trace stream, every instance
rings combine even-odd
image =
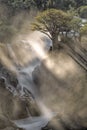
[[[15,121],[15,123],[18,127],[23,128],[26,130],[40,130],[44,127],[46,126],[49,121],[50,120],[54,117],[53,116],[48,119],[44,116],[39,116],[41,117],[32,117],[20,120]]]
[[[29,43],[29,46],[30,44],[32,49],[33,47],[33,50],[31,54],[32,55],[34,55],[27,67],[20,68],[18,71],[19,71],[18,76],[17,75],[19,83],[22,88],[21,89],[21,95],[25,94],[24,93],[24,89],[25,89],[29,90],[30,94],[31,92],[33,96],[34,97],[36,102],[38,106],[41,111],[42,115],[39,117],[30,117],[25,119],[14,121],[17,126],[25,129],[26,130],[40,130],[47,125],[47,123],[56,115],[50,111],[51,110],[47,108],[44,103],[43,104],[39,96],[39,93],[36,86],[35,85],[33,81],[32,73],[36,67],[40,65],[41,63],[45,58],[46,52],[47,54],[49,50],[52,45],[52,42],[48,39],[50,38],[45,38],[45,36],[44,36],[39,33],[38,33],[41,38],[42,45],[38,44],[39,40],[35,38],[35,39],[33,38],[35,40],[32,40],[32,38],[33,35],[30,36],[30,39],[24,40],[23,41],[23,42],[25,45]],[[37,33],[37,32],[34,34],[35,36]],[[35,44],[32,43],[36,42],[35,43]]]

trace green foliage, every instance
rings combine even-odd
[[[16,10],[16,9],[20,10],[21,9],[29,9],[35,6],[35,4],[34,0],[3,0],[2,3],[3,3],[10,7],[11,8]]]
[[[75,0],[62,0],[64,1],[60,0],[62,1],[61,4],[62,9],[67,10],[68,10],[72,7],[75,7],[76,5]]]
[[[6,31],[7,33],[8,31],[7,36],[10,34],[11,35],[12,28],[14,33],[15,32],[13,28],[9,22],[11,20],[9,19],[11,16],[11,19],[13,15],[19,11],[28,10],[30,10],[32,8],[37,8],[43,12],[38,15],[35,20],[37,20],[31,25],[33,25],[32,28],[34,30],[41,30],[39,31],[46,33],[53,41],[57,35],[58,37],[59,32],[68,31],[71,29],[78,31],[80,27],[81,22],[80,19],[74,18],[73,20],[72,17],[77,15],[76,8],[80,6],[82,6],[78,9],[78,13],[79,11],[81,17],[87,17],[87,6],[83,6],[81,5],[83,5],[87,4],[87,0],[53,0],[1,0],[0,3],[1,4],[5,5],[8,10],[10,11],[6,11],[11,15],[9,15],[10,17],[6,16],[9,14],[3,15],[0,10],[0,31],[1,29],[0,37],[4,37],[4,34],[6,37]],[[65,12],[56,9],[61,9],[65,11],[67,11]],[[65,13],[67,12],[67,14]],[[72,22],[71,20],[72,18]],[[43,11],[44,10],[46,11]],[[9,13],[10,12],[12,13]],[[13,33],[12,34],[13,36]]]
[[[78,8],[78,12],[81,18],[87,18],[87,6],[80,6],[82,7]]]
[[[75,2],[74,0],[35,0],[36,4],[38,9],[42,9],[42,10],[51,8],[62,9],[67,10],[71,7],[74,7],[76,3]]]
[[[76,8],[77,8],[81,6],[87,5],[87,0],[75,0],[76,4]]]
[[[35,20],[37,20],[33,23],[32,24],[32,30],[37,30],[42,32],[49,36],[49,38],[53,41],[54,45],[58,40],[58,36],[60,32],[61,31],[65,30],[67,31],[69,27],[70,26],[68,26],[71,19],[71,17],[66,13],[61,10],[51,9],[47,9],[49,10],[44,11],[37,16]]]
[[[70,16],[69,16],[64,12],[60,10],[52,9],[48,9],[50,10],[47,10],[41,13],[36,17],[36,21],[31,25],[33,25],[32,28],[33,30],[37,30],[41,31],[45,33],[47,32],[48,33],[49,32],[51,36],[52,36],[59,33],[62,28],[66,28],[68,25],[69,19],[70,21]]]
[[[80,33],[82,35],[87,35],[87,24],[85,24],[82,28],[81,26]]]
[[[6,4],[10,8],[14,10],[23,10],[28,9],[28,10],[32,8],[33,7],[38,8],[40,10],[44,10],[52,8],[65,10],[69,10],[71,8],[75,8],[75,9],[81,6],[86,5],[87,5],[87,0],[1,0],[2,3]]]
[[[49,0],[34,0],[35,3],[37,8],[40,10],[44,10],[47,9],[48,3]]]
[[[87,0],[34,0],[36,3],[38,9],[43,10],[53,8],[65,10],[69,10],[71,7],[76,9],[77,8],[84,5],[87,5]]]
[[[76,17],[75,17],[71,20],[70,24],[71,30],[72,28],[75,32],[79,32],[80,26],[81,28],[82,20],[80,18]]]
[[[39,9],[43,9],[41,10],[46,9],[53,8],[65,10],[69,10],[71,7],[76,9],[77,8],[84,5],[87,5],[87,0],[33,0],[35,1],[38,8]]]

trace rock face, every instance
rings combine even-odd
[[[15,75],[11,72],[4,66],[1,64],[0,65],[0,79],[2,77],[7,80],[8,84],[9,84],[15,87],[16,89],[18,82],[16,75]]]
[[[20,89],[18,93],[18,88],[17,88],[18,86],[22,87],[18,84],[18,81],[16,75],[15,75],[7,69],[1,64],[0,65],[0,130],[20,130],[18,129],[16,128],[18,127],[14,127],[11,123],[10,120],[14,120],[21,119],[28,117],[32,115],[32,116],[36,116],[36,115],[38,116],[40,114],[38,110],[38,108],[36,104],[36,103],[32,97],[31,99],[31,95],[28,90],[26,90],[24,95],[21,96],[19,92],[20,92]],[[15,96],[14,93],[16,90],[17,94]],[[19,129],[21,130],[23,129]]]
[[[0,65],[0,114],[1,114],[11,119],[18,119],[28,117],[28,113],[26,109],[26,102],[21,99],[18,95],[14,96],[14,91],[17,90],[18,81],[16,75],[15,75],[7,69],[1,64]]]
[[[7,118],[3,116],[0,115],[0,130],[24,130],[21,128],[19,128],[12,122]]]
[[[72,129],[78,129],[83,128],[87,128],[87,88],[87,81],[86,72],[78,65],[68,56],[65,53],[60,56],[56,54],[54,54],[54,60],[51,62],[50,67],[45,64],[45,63],[40,66],[37,67],[33,72],[33,78],[35,83],[36,83],[41,95],[42,99],[49,108],[55,112],[58,112],[58,116],[59,116],[57,120],[57,125],[58,123],[60,127],[56,129],[56,128],[52,130],[54,130]],[[54,66],[55,67],[51,67],[53,62]],[[49,130],[45,128],[44,128],[44,130]],[[48,128],[51,129],[51,127]],[[61,56],[61,60],[60,58]],[[49,124],[50,126],[50,123]]]
[[[26,106],[24,101],[23,101],[18,97],[16,96],[15,98],[13,95],[9,90],[7,90],[4,82],[1,78],[0,81],[0,112],[1,114],[6,116],[7,117],[11,119],[16,119],[23,118],[28,116],[26,109]]]
[[[41,129],[44,130],[87,130],[87,127],[81,125],[79,121],[78,122],[74,120],[73,119],[68,122],[65,121],[60,118],[62,117],[56,117],[54,118],[49,122],[48,123],[44,128]]]

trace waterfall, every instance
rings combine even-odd
[[[30,52],[24,54],[28,55],[27,56],[28,57],[31,53],[31,58],[32,56],[33,54],[33,59],[32,57],[28,63],[27,66],[25,66],[19,69],[17,77],[18,77],[18,80],[21,87],[21,97],[25,92],[26,90],[30,92],[32,96],[32,98],[35,98],[35,100],[41,112],[42,113],[40,117],[33,117],[26,119],[18,121],[15,121],[16,124],[20,127],[22,127],[26,129],[27,130],[41,130],[41,128],[45,126],[48,122],[55,114],[52,113],[50,109],[48,109],[42,101],[40,97],[39,92],[34,82],[33,81],[32,73],[34,69],[35,69],[38,65],[39,67],[42,62],[46,57],[49,50],[52,45],[52,43],[49,38],[45,37],[47,36],[40,35],[42,34],[38,32],[38,36],[37,40],[35,36],[35,38],[32,37],[36,35],[36,33],[33,34],[25,40],[22,40],[22,43],[23,41],[25,52],[26,50],[26,46],[29,46],[30,50]],[[41,37],[43,36],[43,38],[39,38]],[[23,58],[26,58],[26,55],[25,57]]]

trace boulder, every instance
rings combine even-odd
[[[17,95],[13,95],[15,94],[11,91],[10,91],[11,89],[16,90],[17,90],[17,86],[19,85],[18,82],[16,75],[15,75],[6,68],[1,63],[0,66],[0,114],[4,115],[10,119],[21,119],[31,116],[31,115],[34,116],[40,115],[40,113],[39,113],[37,105],[33,96],[28,90],[24,91],[25,94],[22,97],[19,92],[18,94],[17,92]],[[20,90],[19,91],[20,93]]]
[[[24,130],[21,128],[19,128],[12,122],[7,118],[3,116],[0,115],[0,130]]]

